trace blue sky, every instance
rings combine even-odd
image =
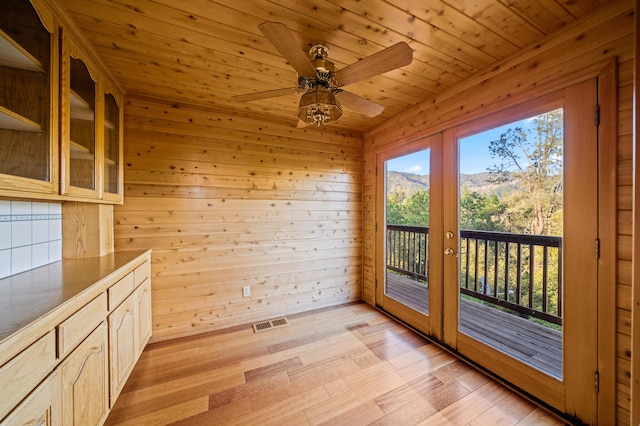
[[[460,172],[463,174],[472,174],[486,172],[488,167],[497,163],[496,159],[491,158],[488,148],[489,142],[496,139],[509,128],[518,126],[525,127],[528,120],[522,120],[465,138],[460,140]],[[424,150],[416,153],[397,158],[387,161],[387,169],[391,171],[397,171],[424,175],[429,173],[429,150]]]

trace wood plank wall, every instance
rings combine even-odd
[[[563,29],[545,41],[522,51],[496,66],[468,78],[464,83],[397,116],[365,134],[364,157],[363,223],[364,236],[363,259],[363,299],[370,304],[375,304],[374,236],[375,218],[375,156],[386,149],[404,144],[463,122],[492,109],[490,105],[508,102],[509,98],[526,97],[539,87],[574,72],[616,57],[618,58],[618,103],[617,173],[618,185],[617,220],[617,279],[615,283],[604,283],[617,292],[617,330],[616,415],[618,424],[629,424],[630,394],[631,319],[632,233],[632,187],[633,181],[632,120],[634,40],[634,2],[630,0],[614,1],[604,9],[575,25]]]
[[[125,202],[114,210],[115,251],[143,248],[152,248],[153,342],[234,326],[361,299],[362,209],[362,135],[340,133],[331,129],[296,129],[290,124],[266,124],[264,120],[224,114],[214,110],[149,99],[128,97],[125,108]],[[251,287],[251,297],[243,298],[242,287]]]

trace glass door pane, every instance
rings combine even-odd
[[[386,212],[385,231],[386,239],[385,258],[386,264],[385,295],[424,315],[429,315],[429,284],[428,276],[430,189],[430,150],[426,149],[418,152],[385,161],[385,198]]]
[[[119,166],[120,140],[119,136],[120,132],[119,125],[120,110],[113,95],[109,94],[105,94],[104,146],[104,192],[114,194],[118,194],[119,190]]]
[[[70,58],[70,93],[69,97],[70,113],[70,159],[71,163],[68,172],[70,176],[70,185],[75,187],[95,190],[95,155],[96,151],[95,128],[95,115],[96,85],[83,61],[75,58]]]
[[[43,25],[36,11],[28,0],[12,0],[3,4],[3,9],[0,15],[0,173],[44,181],[51,180],[50,159],[50,108],[51,34]]]
[[[459,331],[534,368],[561,379],[563,375],[562,261],[563,213],[563,110],[558,109],[459,139],[459,228],[460,236],[459,259]]]

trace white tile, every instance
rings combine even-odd
[[[49,241],[49,220],[35,220],[31,222],[32,226],[32,243],[35,244],[47,242]]]
[[[5,200],[0,200],[0,216],[5,215],[10,215],[11,213],[11,201]]]
[[[49,261],[50,263],[60,261],[62,258],[62,242],[61,240],[57,240],[55,241],[51,241],[48,243],[49,251]]]
[[[48,203],[49,210],[49,214],[52,215],[61,215],[62,213],[62,204],[58,203]]]
[[[33,202],[32,205],[32,214],[35,215],[48,215],[49,213],[49,203],[39,202]]]
[[[11,239],[12,243],[11,244],[12,248],[28,245],[32,244],[32,236],[31,221],[11,221],[12,228]]]
[[[16,201],[11,201],[11,214],[14,215],[30,215],[32,210],[31,209],[32,203],[30,202]]]
[[[12,275],[13,275],[32,269],[31,246],[24,246],[26,247],[12,248],[11,251],[11,271]]]
[[[45,265],[49,263],[49,243],[43,243],[41,244],[35,244],[31,246],[32,250],[32,268],[36,268]]]
[[[11,222],[0,222],[0,250],[7,249],[11,247]]]
[[[62,239],[62,220],[60,219],[52,219],[50,220],[49,221],[49,234],[48,239],[49,241],[60,240]]]
[[[11,250],[0,250],[0,278],[4,278],[11,275]]]

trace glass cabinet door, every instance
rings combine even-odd
[[[121,199],[122,192],[121,187],[122,181],[120,163],[121,150],[120,123],[121,110],[115,96],[110,93],[105,93],[104,98],[104,149],[103,182],[103,198],[109,200],[113,200],[117,201]]]
[[[70,91],[69,95],[70,117],[70,165],[69,170],[70,186],[92,190],[96,189],[96,163],[95,159],[96,149],[96,125],[95,121],[96,93],[96,85],[83,61],[75,58],[70,58]]]
[[[62,150],[61,162],[62,180],[62,194],[83,198],[98,199],[98,166],[97,155],[101,136],[97,131],[97,123],[102,121],[96,112],[100,110],[102,101],[96,94],[100,93],[97,79],[97,68],[82,48],[68,32],[63,32],[62,42],[61,93],[62,118],[61,122]]]
[[[4,0],[0,17],[0,181],[4,188],[17,186],[20,190],[56,193],[57,173],[53,159],[58,153],[54,151],[56,120],[53,116],[52,99],[57,93],[52,82],[52,69],[56,66],[53,53],[57,48],[57,42],[53,35],[56,31],[52,15],[43,11],[37,11],[29,0]]]

